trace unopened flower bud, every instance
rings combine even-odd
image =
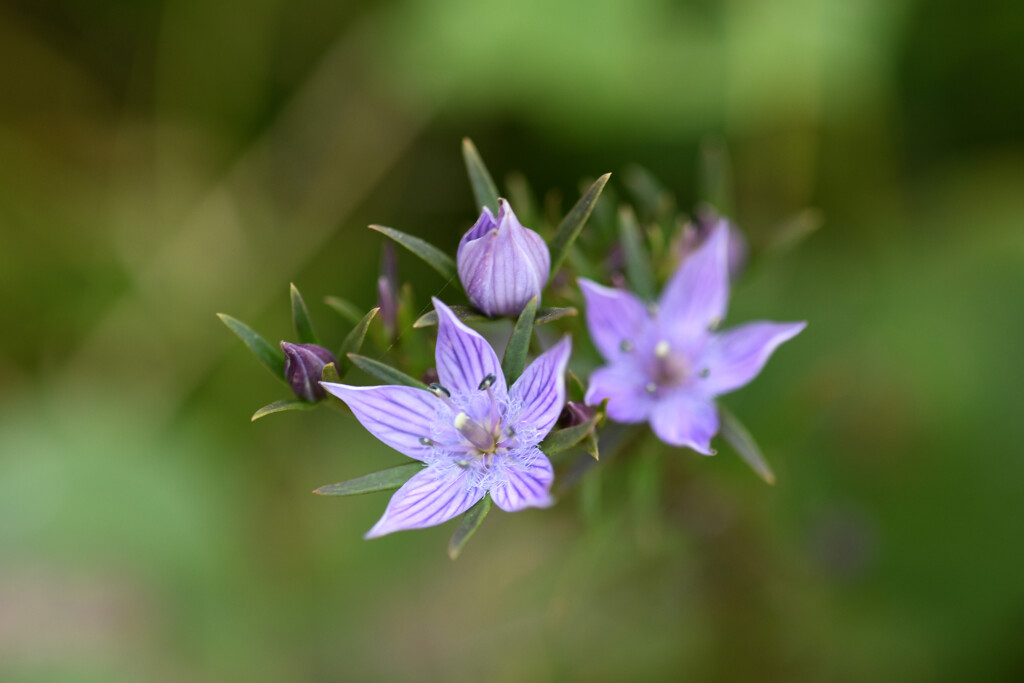
[[[550,274],[550,255],[544,240],[535,232],[521,225],[506,200],[500,199],[497,218],[486,207],[479,219],[461,240],[457,254],[458,274],[472,304],[489,316],[518,315],[534,296],[539,296]]]
[[[328,364],[337,362],[336,356],[328,350],[318,345],[312,344],[295,344],[282,341],[281,347],[285,355],[284,375],[296,396],[306,401],[315,402],[325,398],[325,391],[319,384],[324,366]]]
[[[388,337],[393,339],[397,330],[397,319],[399,303],[397,265],[397,259],[393,244],[385,241],[381,259],[381,273],[377,283],[379,315]]]
[[[561,428],[566,428],[576,426],[584,423],[592,419],[596,414],[596,410],[592,407],[580,402],[573,401],[569,401],[563,409],[558,419],[557,425]]]

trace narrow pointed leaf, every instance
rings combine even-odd
[[[584,450],[596,460],[599,460],[599,441],[595,432],[591,432],[582,442]]]
[[[342,377],[334,363],[328,363],[323,368],[321,376],[321,381],[326,382],[332,382],[337,383],[341,381]],[[330,393],[328,396],[332,396]]]
[[[784,222],[776,228],[764,250],[765,255],[778,256],[791,250],[812,234],[821,228],[824,222],[824,216],[820,210],[813,208],[806,208]]]
[[[644,243],[643,236],[632,209],[628,206],[622,206],[619,213],[619,237],[625,260],[626,274],[632,290],[643,299],[651,302],[656,296],[652,267]]]
[[[420,258],[433,268],[444,278],[449,281],[455,279],[457,274],[455,261],[440,249],[421,239],[392,228],[371,224],[370,228],[383,234],[407,249]]]
[[[236,334],[264,366],[281,381],[287,383],[284,374],[284,355],[280,348],[272,345],[248,326],[230,315],[219,313],[218,317],[230,330]]]
[[[410,478],[423,469],[423,464],[416,462],[401,465],[372,473],[348,481],[322,486],[312,492],[319,495],[347,496],[384,491],[396,490],[406,483]]]
[[[534,325],[543,325],[567,317],[574,317],[578,315],[578,310],[573,307],[548,307],[539,309],[534,320]]]
[[[339,360],[337,371],[339,375],[343,376],[347,373],[353,362],[346,356],[350,353],[355,353],[359,351],[363,343],[369,326],[372,321],[379,311],[379,307],[375,307],[368,312],[345,338],[337,355]]]
[[[476,202],[478,213],[484,207],[488,208],[496,215],[499,209],[499,193],[492,177],[485,166],[475,146],[469,138],[464,138],[462,142],[462,152]]]
[[[549,244],[551,255],[551,277],[554,277],[590,215],[596,202],[608,180],[611,174],[607,172],[596,180],[561,222]]]
[[[573,307],[546,307],[536,311],[534,322],[535,326],[549,323],[567,317],[574,317],[578,315],[578,310]],[[492,320],[483,313],[469,306],[454,305],[450,307],[457,318],[465,322],[476,322]],[[423,328],[438,325],[438,317],[436,311],[429,311],[418,318],[413,324],[413,328]]]
[[[352,324],[355,325],[359,323],[363,315],[362,311],[356,306],[350,302],[339,297],[329,296],[324,298],[324,303],[333,309]]]
[[[740,456],[767,484],[775,484],[775,476],[755,440],[741,422],[727,409],[719,404],[719,414],[721,423],[720,434]]]
[[[316,408],[319,404],[298,399],[287,399],[274,402],[260,408],[252,415],[251,420],[253,422],[268,415],[280,412],[299,410],[308,410]]]
[[[538,297],[534,296],[525,306],[516,323],[506,348],[502,362],[502,368],[509,386],[511,386],[522,373],[525,366],[527,354],[532,336],[535,316],[537,311]]]
[[[524,175],[518,172],[511,172],[506,179],[506,186],[509,200],[522,224],[531,227],[538,226],[540,222],[539,210],[532,191]]]
[[[452,311],[458,319],[464,322],[474,322],[490,320],[490,318],[480,311],[469,306],[459,305],[450,306]],[[413,328],[421,328],[438,325],[438,315],[435,310],[431,310],[418,318],[413,324]]]
[[[582,381],[572,370],[568,371],[569,382],[567,385],[567,399],[571,401],[583,401],[583,397],[585,396],[586,388]]]
[[[426,384],[390,366],[370,358],[349,352],[348,357],[356,367],[388,384],[403,385],[428,390]]]
[[[478,528],[490,510],[491,505],[490,496],[486,495],[469,509],[463,516],[448,545],[448,553],[451,560],[457,559],[466,544]]]
[[[592,418],[578,425],[550,432],[540,445],[540,449],[547,455],[551,455],[563,452],[579,444],[589,435],[593,433],[606,411],[605,405],[607,398]]]
[[[293,324],[295,331],[300,343],[320,344],[319,340],[314,330],[308,310],[304,301],[297,287],[292,283],[290,286],[290,294]]]

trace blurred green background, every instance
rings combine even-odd
[[[1021,521],[1024,355],[1024,11],[1016,1],[858,0],[543,2],[252,0],[247,2],[4,0],[0,13],[0,679],[16,681],[604,681],[637,680],[882,681],[1024,680],[1024,538]],[[704,460],[689,451],[641,453],[549,511],[491,516],[456,564],[443,552],[452,526],[363,542],[388,497],[319,498],[310,490],[403,460],[334,412],[286,413],[250,425],[251,411],[284,395],[213,314],[228,311],[276,340],[290,337],[287,284],[302,288],[323,336],[339,341],[347,327],[319,299],[333,293],[372,306],[381,236],[364,229],[370,221],[395,226],[451,249],[475,217],[458,148],[468,134],[500,181],[515,169],[568,209],[582,179],[640,163],[658,175],[684,208],[700,201],[700,149],[707,139],[725,142],[734,173],[735,218],[755,244],[808,206],[821,210],[825,226],[800,247],[758,270],[736,291],[731,319],[809,320],[809,330],[779,351],[759,380],[727,400],[760,440],[779,477],[775,488],[762,484],[733,455]],[[400,266],[423,300],[444,283],[404,254]]]

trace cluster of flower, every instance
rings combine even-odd
[[[540,299],[567,255],[607,180],[606,175],[591,187],[548,242],[521,224],[508,201],[501,199],[474,149],[466,144],[467,161],[482,213],[460,242],[455,260],[419,239],[389,228],[377,228],[446,275],[456,274],[472,307],[450,306],[433,297],[434,314],[423,316],[414,326],[437,325],[434,364],[425,382],[357,353],[376,314],[393,335],[399,334],[397,283],[392,267],[379,282],[379,307],[360,319],[337,356],[319,344],[298,290],[292,289],[293,312],[300,343],[281,342],[282,356],[250,329],[230,316],[221,317],[289,385],[300,400],[274,403],[253,416],[340,399],[363,427],[388,446],[417,462],[318,489],[318,493],[338,495],[397,489],[380,519],[366,535],[367,539],[400,530],[431,527],[467,512],[449,548],[454,557],[493,503],[506,512],[551,506],[555,470],[549,457],[580,445],[597,457],[598,431],[605,417],[619,424],[648,424],[663,443],[714,455],[710,440],[728,427],[737,450],[754,451],[747,460],[771,476],[745,429],[715,403],[716,397],[744,386],[759,373],[776,347],[800,333],[805,323],[753,322],[719,332],[728,305],[730,281],[745,257],[745,241],[727,220],[711,214],[681,230],[672,256],[673,268],[657,301],[648,301],[622,286],[608,286],[586,278],[562,279],[559,287],[574,301],[581,293],[587,330],[604,363],[590,373],[586,388],[568,371],[573,345],[566,333],[526,364],[536,325],[576,314],[572,307],[539,309]],[[516,319],[502,360],[482,335],[466,322],[499,316]],[[638,260],[636,224],[626,219],[619,256],[653,292],[653,275],[649,261]],[[353,365],[389,383],[381,386],[355,386],[337,381]],[[575,401],[567,384],[566,375],[578,384]]]

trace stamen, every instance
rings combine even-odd
[[[451,394],[449,390],[437,383],[431,383],[429,386],[430,390],[436,395],[440,397],[442,396],[450,398]]]
[[[429,447],[434,445],[434,442],[430,439],[426,437],[420,437],[419,442],[421,445]]]
[[[459,412],[454,419],[454,425],[467,439],[470,443],[480,451],[486,453],[493,452],[496,446],[495,438],[479,424],[472,419],[464,412]]]
[[[664,359],[668,357],[670,353],[671,349],[668,340],[660,340],[656,345],[654,351],[655,356],[659,359]]]
[[[652,394],[656,392],[658,388],[656,383],[650,382],[644,387],[647,392]]]
[[[720,326],[721,322],[721,318],[715,317],[710,320],[707,328],[709,332],[714,332]]]
[[[483,391],[489,389],[496,381],[496,376],[493,374],[488,374],[481,382],[479,386],[479,390]]]
[[[623,339],[621,342],[619,347],[621,352],[628,353],[632,352],[634,350],[634,346],[631,341],[627,339]]]

